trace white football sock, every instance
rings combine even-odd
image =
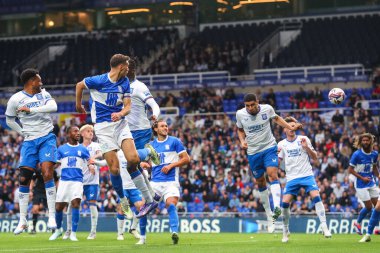
[[[281,188],[279,183],[275,183],[270,185],[271,195],[272,193],[273,203],[274,207],[280,207],[281,197]]]
[[[72,229],[72,216],[71,205],[70,203],[67,207],[66,219],[67,219],[66,231],[69,231],[67,230],[71,231]]]
[[[98,217],[98,210],[96,205],[90,205],[91,219],[91,232],[96,232]]]
[[[272,217],[272,212],[270,207],[269,196],[268,189],[265,190],[260,192],[259,191],[260,197],[261,203],[262,203],[266,213],[268,219]]]
[[[326,223],[326,218],[324,205],[323,205],[322,201],[320,201],[315,204],[315,206],[316,212],[318,216],[321,223]]]

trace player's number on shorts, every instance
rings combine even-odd
[[[118,97],[117,93],[108,93],[107,96],[107,100],[105,101],[108,106],[116,106],[117,101],[118,99]]]
[[[69,157],[68,160],[68,167],[76,167],[77,159],[76,157]]]

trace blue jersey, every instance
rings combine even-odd
[[[157,138],[150,143],[155,149],[159,153],[160,159],[160,164],[158,165],[152,163],[152,182],[165,182],[174,181],[178,182],[179,178],[179,168],[177,167],[170,170],[168,174],[164,174],[161,170],[164,166],[175,162],[179,161],[179,154],[186,152],[186,150],[183,145],[181,141],[175,137],[169,136],[163,141],[158,141]]]
[[[116,82],[112,82],[109,77],[109,72],[104,74],[85,78],[84,82],[90,92],[91,108],[91,117],[93,123],[112,122],[111,118],[111,114],[116,112],[120,112],[123,107],[123,99],[126,97],[130,97],[130,84],[128,78],[124,77],[120,79]]]
[[[372,181],[368,183],[363,182],[363,181],[358,178],[356,180],[356,185],[355,183],[356,188],[365,188],[374,186],[373,167],[377,162],[378,156],[378,152],[373,150],[370,154],[366,153],[361,149],[354,152],[352,156],[350,161],[350,165],[354,168],[357,173],[364,177],[368,177],[372,178]]]
[[[81,144],[74,146],[67,143],[63,145],[58,148],[58,160],[61,164],[61,176],[60,180],[65,181],[76,181],[83,182],[83,171],[87,165],[87,161],[90,157],[89,150]]]

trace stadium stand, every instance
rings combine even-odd
[[[380,53],[376,50],[380,45],[377,28],[380,24],[380,15],[366,16],[348,17],[319,18],[303,21],[301,33],[295,40],[276,57],[270,65],[271,68],[281,67],[304,66],[332,65],[337,64],[359,63],[363,64],[367,67],[371,67],[380,60]]]
[[[172,134],[181,138],[191,157],[191,164],[187,167],[181,169],[180,178],[183,193],[179,210],[183,212],[211,212],[215,213],[230,212],[240,212],[242,216],[249,212],[262,212],[263,208],[259,200],[257,185],[250,175],[245,152],[241,152],[237,137],[237,129],[233,120],[225,112],[215,116],[192,116],[180,117],[171,127]],[[324,118],[316,112],[299,112],[292,114],[304,124],[304,128],[301,133],[309,136],[318,153],[318,161],[313,161],[313,167],[316,178],[321,191],[321,195],[327,211],[334,212],[340,212],[349,211],[353,213],[360,209],[353,183],[349,181],[347,169],[349,158],[352,152],[352,143],[355,136],[364,132],[370,132],[379,138],[379,125],[375,123],[377,119],[368,111],[355,107],[353,102],[354,107],[352,116],[345,116],[338,111],[332,118],[332,123],[326,123]],[[22,138],[5,129],[0,129],[1,136],[0,145],[1,152],[0,159],[0,199],[4,200],[0,205],[0,211],[12,215],[17,211],[14,202],[14,193],[18,187],[18,167],[20,147]],[[200,102],[196,98],[211,101],[203,112],[223,111],[225,101],[234,105],[239,104],[242,94],[235,94],[233,90],[229,89],[222,93],[208,89],[194,91],[183,91],[180,98],[171,94],[156,97],[158,101],[163,107],[169,103],[180,105],[192,105]],[[100,212],[114,212],[116,205],[116,195],[109,180],[107,167],[102,167],[100,177],[101,187],[98,205]],[[313,211],[310,197],[302,190],[292,206],[292,211],[298,213]],[[65,124],[60,127],[56,124],[54,130],[58,137],[58,144],[65,143]],[[263,100],[275,97],[276,102],[281,100],[282,93],[276,93],[261,94]],[[273,131],[277,141],[284,137],[281,128],[274,124]],[[308,96],[306,91],[301,90],[294,93],[294,97],[303,96]],[[368,95],[372,92],[368,90],[351,90],[355,94],[359,92]],[[285,174],[280,171],[281,185],[285,184]],[[84,200],[83,205],[84,210],[88,210],[88,204]],[[163,212],[162,204],[155,214]],[[353,97],[361,98],[355,95]]]

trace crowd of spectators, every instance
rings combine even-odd
[[[224,113],[220,101],[237,97],[233,90],[197,90],[193,91],[183,91],[178,98],[172,94],[157,95],[157,100],[161,106],[173,106],[184,105],[187,111],[212,112],[222,112],[215,116],[197,116],[178,117],[170,126],[170,134],[180,138],[191,156],[191,163],[186,167],[180,168],[180,180],[182,195],[178,208],[181,213],[192,212],[204,212],[210,215],[218,215],[224,212],[235,212],[240,214],[262,212],[263,208],[259,199],[259,193],[257,185],[250,172],[245,151],[241,150],[237,135],[237,128],[232,117]],[[380,128],[377,118],[372,116],[369,110],[355,107],[353,116],[348,119],[338,109],[329,123],[316,112],[296,113],[292,115],[305,125],[300,133],[309,137],[318,153],[318,159],[311,161],[314,173],[321,193],[321,197],[327,211],[332,212],[345,212],[349,214],[356,213],[361,207],[357,200],[355,188],[348,174],[349,159],[353,151],[353,141],[356,136],[365,132],[375,135],[378,142]],[[0,213],[6,213],[12,215],[18,211],[14,202],[19,183],[18,181],[21,137],[6,129],[0,129]],[[112,188],[107,167],[101,167],[100,172],[100,194],[98,200],[98,207],[101,212],[114,212],[116,208],[116,193]],[[291,207],[292,212],[305,213],[314,211],[311,199],[302,189]],[[54,131],[57,136],[58,144],[64,143],[66,138],[64,129],[68,126],[63,123],[59,127],[56,123]],[[277,142],[284,138],[284,134],[278,125],[272,124],[273,132]],[[284,172],[279,170],[280,182],[283,188],[286,182]],[[263,100],[275,102],[275,98],[269,93]],[[162,204],[156,211],[156,215],[166,212]],[[83,201],[82,212],[89,212],[87,202]],[[380,149],[377,141],[375,149]]]

